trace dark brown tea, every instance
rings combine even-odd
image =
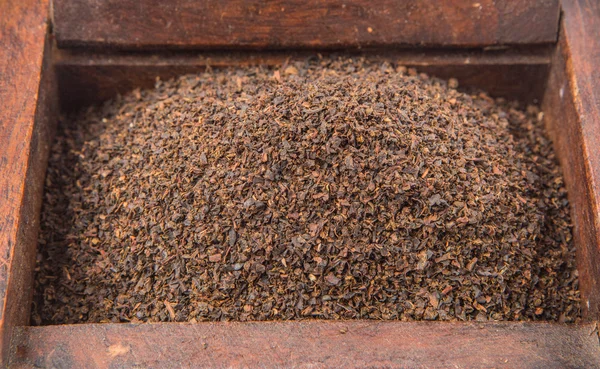
[[[210,71],[165,82],[157,81],[155,89],[133,92],[64,120],[50,158],[42,215],[33,322],[39,324],[98,322],[332,319],[461,320],[547,320],[570,322],[579,319],[579,299],[568,200],[550,141],[544,135],[542,115],[534,106],[522,111],[513,104],[478,93],[459,92],[455,79],[447,82],[395,66],[358,59],[313,59],[288,63],[277,69],[254,67]]]

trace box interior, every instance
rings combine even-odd
[[[59,114],[68,114],[92,104],[97,104],[118,94],[127,92],[135,88],[147,88],[153,86],[157,78],[168,79],[184,74],[201,72],[207,68],[222,68],[247,65],[280,65],[291,58],[305,58],[316,53],[311,51],[297,52],[221,52],[199,53],[182,52],[174,53],[140,53],[114,52],[94,53],[72,50],[61,50],[54,48],[52,52],[58,90]],[[444,79],[457,78],[463,90],[476,89],[489,92],[491,96],[515,100],[524,105],[532,103],[542,106],[550,72],[554,46],[534,46],[527,47],[485,50],[478,49],[468,50],[443,51],[432,49],[413,51],[407,50],[394,52],[375,50],[356,52],[332,53],[338,55],[362,56],[373,60],[384,61],[415,68],[420,72]],[[547,126],[555,125],[546,121]]]

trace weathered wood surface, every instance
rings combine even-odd
[[[285,64],[288,59],[295,58],[300,59],[317,55],[313,52],[231,52],[159,54],[150,55],[131,53],[93,54],[75,51],[56,50],[56,64],[59,77],[61,102],[64,110],[73,110],[86,105],[99,102],[136,88],[148,88],[153,86],[157,77],[165,79],[188,73],[197,73],[204,70],[208,64],[214,68],[247,65],[263,65],[276,66]],[[552,51],[551,47],[538,47],[527,51],[521,50],[475,51],[404,51],[380,53],[365,53],[370,59],[385,60],[411,67],[415,67],[420,71],[443,78],[457,77],[461,85],[484,89],[495,96],[502,96],[526,102],[531,102],[542,97],[544,92]]]
[[[449,1],[427,0],[325,0],[225,0],[221,1],[199,0],[145,0],[54,0],[54,27],[59,47],[105,47],[125,49],[185,48],[192,49],[243,48],[355,48],[369,46],[392,46],[413,45],[474,47],[504,44],[522,44],[551,43],[557,40],[559,12],[559,0],[524,1],[520,0],[455,0]]]
[[[580,286],[584,316],[589,320],[600,320],[600,67],[600,3],[596,1],[571,0],[563,2],[564,10],[560,41],[552,63],[552,69],[543,106],[550,133],[554,140],[564,173],[572,210],[575,240],[578,247],[578,265]]]
[[[215,323],[182,324],[173,323],[132,325],[116,324],[54,326],[21,328],[14,338],[13,347],[15,353],[11,368],[236,368],[545,368],[600,368],[600,348],[594,325],[555,325],[543,323],[443,323],[304,321],[305,322]]]
[[[48,56],[44,57],[47,11],[48,4],[46,0],[0,0],[0,358],[6,360],[9,341],[14,326],[27,324],[29,320],[29,308],[32,295],[32,284],[43,182],[49,146],[49,122],[51,115],[53,94],[48,87],[52,86],[51,73],[41,73],[50,71]]]

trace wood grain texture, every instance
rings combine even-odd
[[[71,111],[86,105],[100,102],[135,88],[149,88],[153,86],[157,77],[167,79],[188,73],[197,73],[203,71],[208,66],[215,68],[250,65],[282,66],[290,59],[302,59],[315,56],[315,52],[230,52],[158,54],[119,53],[109,54],[91,54],[87,52],[55,50],[57,72],[59,77],[61,105],[64,111]],[[522,50],[476,51],[409,51],[366,53],[358,53],[354,55],[367,55],[370,60],[387,61],[416,68],[420,71],[443,78],[457,77],[462,86],[484,89],[495,96],[502,96],[528,103],[542,98],[548,73],[552,50],[548,46]]]
[[[541,323],[414,323],[354,321],[350,322],[316,321],[295,322],[163,324],[109,324],[31,327],[23,328],[16,334],[14,344],[16,353],[10,368],[201,368],[422,368],[600,368],[600,349],[597,336],[592,325],[557,325]]]
[[[46,19],[48,2],[44,0],[0,0],[0,215],[0,360],[0,366],[6,360],[9,341],[14,326],[27,324],[29,320],[29,307],[32,296],[32,284],[43,183],[49,145],[50,123],[53,106],[52,100],[57,93],[50,91],[53,84],[49,56],[44,57],[45,46],[50,44],[46,37]]]
[[[54,27],[59,47],[102,47],[128,49],[184,48],[191,49],[252,48],[358,48],[368,46],[398,46],[409,45],[475,47],[503,44],[520,44],[553,43],[557,38],[559,13],[559,0],[522,1],[518,0],[454,0],[450,1],[424,0],[419,1],[405,0],[224,0],[220,1],[202,0],[145,0],[54,0]]]
[[[578,267],[584,317],[590,320],[600,320],[600,112],[600,72],[598,65],[600,58],[600,4],[596,1],[568,0],[563,2],[563,20],[558,48],[552,62],[552,70],[543,107],[550,132],[554,140],[564,172],[572,210],[575,240],[578,247]]]

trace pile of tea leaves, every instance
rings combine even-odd
[[[549,139],[544,137],[540,111],[532,107],[522,111],[502,100],[495,100],[482,93],[469,94],[458,91],[455,79],[447,82],[398,66],[356,58],[315,58],[287,63],[279,68],[252,67],[210,71],[165,82],[158,80],[154,89],[133,92],[64,120],[51,154],[42,214],[33,324],[100,322],[328,319],[465,320],[533,320],[576,321],[579,316],[579,296],[567,196]]]

